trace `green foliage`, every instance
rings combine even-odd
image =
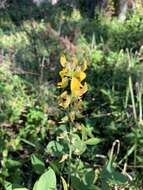
[[[31,161],[33,168],[35,172],[36,173],[40,174],[44,173],[45,168],[45,164],[38,158],[34,155],[31,156]]]
[[[109,19],[102,16],[100,16],[94,20],[93,20],[90,22],[85,21],[81,22],[81,29],[84,34],[85,34],[88,41],[92,41],[92,37],[94,33],[95,36],[95,40],[96,44],[106,43],[103,45],[108,46],[105,48],[110,48],[115,51],[119,51],[122,49],[126,50],[124,49],[128,48],[131,49],[134,51],[139,50],[143,42],[142,41],[143,20],[142,16],[141,16],[137,14],[135,15],[133,15],[131,19],[127,20],[123,23],[117,20],[117,18],[111,18],[113,19],[112,21]]]
[[[12,122],[12,123],[16,122],[19,118],[22,112],[24,111],[25,107],[29,106],[30,102],[29,100],[29,96],[26,95],[26,87],[22,80],[15,75],[14,77],[9,70],[6,68],[9,66],[5,65],[0,68],[0,74],[1,72],[0,79],[0,89],[1,87],[0,102],[1,102],[0,107],[1,112],[0,113],[0,122]]]
[[[47,3],[37,7],[29,1],[23,5],[24,1],[16,1],[3,11],[3,15],[0,19],[0,105],[0,190],[25,190],[29,189],[38,190],[66,189],[81,190],[94,190],[122,188],[132,190],[137,190],[142,188],[143,178],[142,166],[143,162],[142,154],[143,138],[142,104],[143,84],[142,70],[143,52],[143,19],[138,13],[129,18],[123,23],[119,22],[116,18],[109,19],[99,15],[94,20],[87,20],[82,18],[76,10],[72,15],[73,8],[69,4],[70,11],[65,10],[62,3],[54,7]],[[68,117],[65,111],[60,109],[58,105],[58,96],[61,92],[56,85],[59,78],[59,59],[62,47],[58,41],[50,36],[47,30],[48,21],[50,21],[52,26],[60,32],[62,38],[65,34],[77,48],[79,53],[78,56],[79,60],[88,59],[88,64],[87,79],[89,91],[83,98],[83,109],[80,114],[73,110],[68,112]],[[115,147],[113,152],[113,145],[118,140],[120,147]],[[71,56],[69,52],[65,51],[69,59]],[[16,2],[19,7],[19,11],[15,6]],[[31,5],[31,12],[27,11]],[[70,129],[72,123],[74,130]],[[71,123],[73,118],[75,122]],[[83,53],[79,51],[82,49]]]
[[[33,190],[52,190],[56,189],[56,177],[54,172],[50,167],[49,170],[41,175],[39,179],[35,184],[33,188]]]

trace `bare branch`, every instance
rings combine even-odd
[[[0,0],[0,9],[6,8],[7,2],[7,0]]]

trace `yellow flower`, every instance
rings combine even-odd
[[[77,97],[75,99],[75,108],[76,106],[80,108],[82,103],[81,98],[82,95],[88,91],[87,83],[82,84],[82,82],[86,77],[86,73],[84,72],[87,68],[87,63],[85,59],[84,59],[82,64],[78,63],[78,58],[77,60],[76,56],[71,57],[71,61],[69,62],[68,63],[64,54],[62,54],[60,58],[60,64],[62,65],[63,69],[59,72],[61,79],[61,81],[57,84],[59,88],[64,88],[68,87],[70,81],[70,85],[71,95],[70,94],[69,96],[67,91],[65,91],[60,95],[59,100],[59,105],[63,107],[64,108],[68,108],[72,100],[71,98],[73,97]],[[78,102],[76,102],[76,99],[81,100]]]
[[[79,95],[79,97],[83,95],[85,92],[86,94],[86,92],[88,88],[86,82],[83,86],[80,82],[80,80],[74,77],[73,77],[71,81],[71,91],[73,95],[78,97]]]
[[[79,79],[81,81],[83,81],[86,77],[86,76],[85,72],[81,71],[77,72],[75,72],[75,77]]]
[[[79,74],[80,81],[82,81],[86,78],[86,74],[85,73],[81,71]]]
[[[60,75],[62,79],[63,77],[68,75],[68,71],[65,67],[63,70],[59,72]]]
[[[64,67],[66,66],[67,61],[65,55],[63,55],[65,54],[61,55],[60,60],[61,65]]]
[[[63,80],[61,82],[57,82],[59,83],[57,84],[59,88],[64,88],[68,86],[68,78],[66,77],[61,79]]]
[[[59,100],[59,105],[63,107],[64,108],[68,108],[69,105],[71,101],[71,99],[67,92],[68,91],[65,91],[60,95]]]

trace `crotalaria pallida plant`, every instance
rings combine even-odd
[[[63,108],[67,108],[72,104],[76,103],[76,105],[80,104],[82,96],[86,93],[88,89],[86,81],[85,83],[84,81],[86,77],[86,73],[85,72],[87,68],[87,64],[86,60],[79,62],[75,55],[73,56],[70,61],[67,60],[65,56],[66,55],[61,55],[60,62],[62,69],[60,72],[61,82],[58,83],[58,87],[61,88],[65,89],[65,90],[60,96],[59,101],[59,105],[63,107]]]

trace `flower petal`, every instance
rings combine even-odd
[[[81,84],[79,80],[77,78],[73,77],[71,81],[71,92],[76,96],[78,96],[78,92],[80,88]]]
[[[62,81],[57,83],[58,87],[60,88],[64,88],[68,86],[68,78],[66,77],[61,79],[63,80]]]
[[[68,91],[65,91],[60,95],[59,100],[59,105],[63,107],[64,108],[66,108],[70,105],[71,99],[67,92]]]
[[[86,76],[85,72],[81,71],[80,72],[76,72],[75,74],[76,78],[77,78],[81,81],[80,82],[84,80],[86,77]]]
[[[65,54],[61,55],[60,60],[61,65],[64,67],[66,66],[67,61],[65,55],[63,55]]]
[[[63,70],[59,72],[59,73],[62,79],[65,75],[66,77],[68,73],[68,71],[65,67]]]
[[[73,77],[71,81],[71,91],[74,96],[80,97],[81,96],[85,93],[86,93],[88,89],[87,84],[86,82],[83,86],[80,82],[80,80],[79,80],[75,77]]]

